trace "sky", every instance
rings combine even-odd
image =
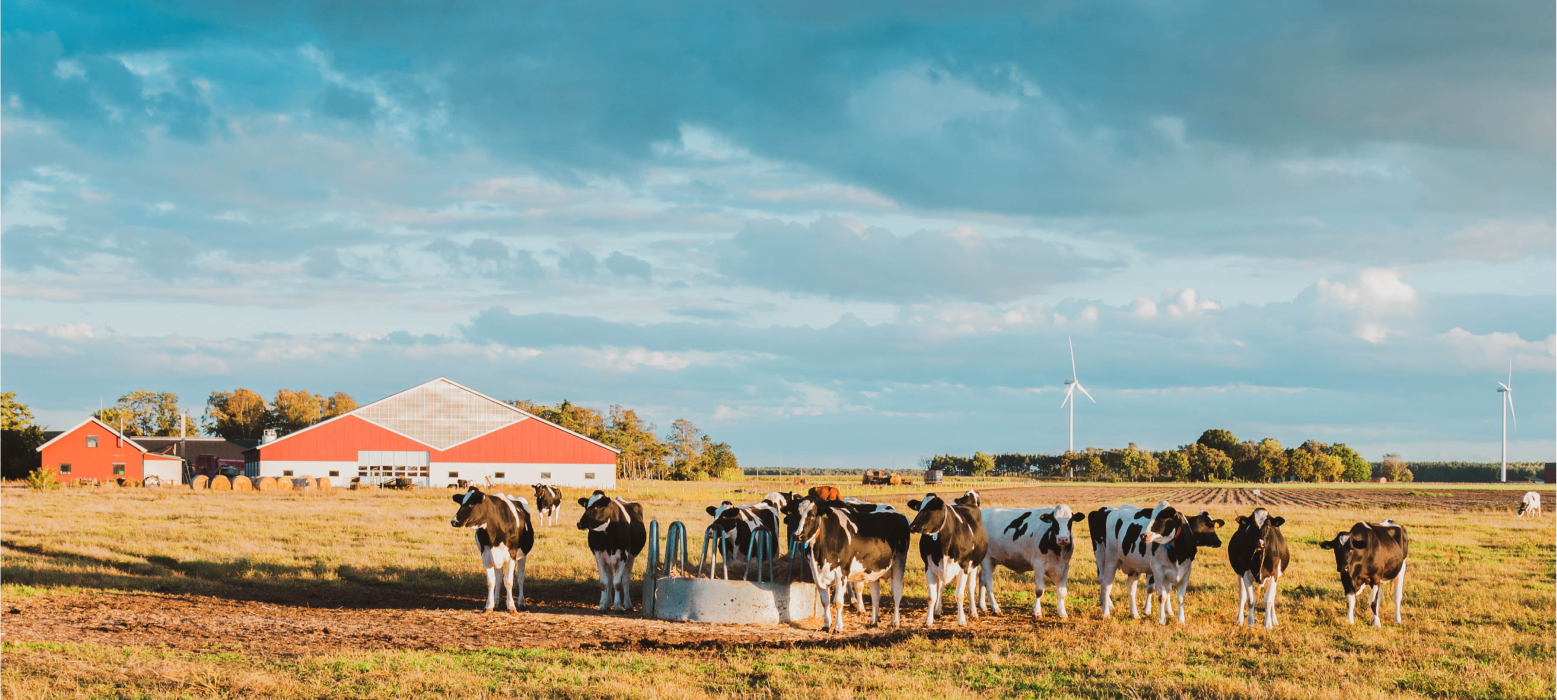
[[[1218,427],[1246,438],[1348,443],[1370,458],[1494,461],[1499,457],[1501,382],[1512,372],[1518,427],[1508,431],[1511,460],[1557,459],[1557,280],[1553,4],[1277,2],[829,3],[85,3],[0,0],[0,383],[52,428],[68,427],[129,390],[173,391],[197,415],[213,390],[348,392],[364,403],[442,375],[497,398],[632,407],[660,429],[683,417],[734,448],[745,466],[906,467],[933,453],[1065,451],[1068,413],[1060,408],[1072,364],[1094,398],[1076,407],[1076,446],[1174,448]]]

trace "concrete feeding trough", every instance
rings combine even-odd
[[[665,556],[661,561],[658,521],[651,521],[649,531],[649,550],[642,597],[644,617],[660,620],[733,624],[787,624],[821,617],[821,609],[815,584],[774,580],[774,563],[770,557],[754,557],[745,564],[745,578],[750,579],[755,571],[757,580],[729,580],[722,537],[711,537],[705,532],[704,555],[697,572],[688,576],[686,534],[682,522],[673,522],[668,529]],[[720,560],[726,578],[716,578],[716,560]],[[711,543],[714,551],[714,560],[708,557]],[[702,577],[705,562],[708,569],[708,578]],[[764,561],[768,580],[763,581]],[[758,552],[768,549],[759,545]]]

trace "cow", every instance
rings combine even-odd
[[[1237,516],[1238,528],[1228,540],[1229,560],[1234,573],[1239,577],[1240,594],[1237,621],[1238,625],[1252,624],[1254,607],[1260,588],[1269,586],[1264,595],[1265,616],[1264,627],[1272,630],[1277,622],[1275,607],[1278,581],[1289,568],[1290,554],[1280,527],[1285,523],[1284,518],[1271,516],[1265,508],[1256,508],[1250,516]]]
[[[798,519],[795,532],[797,540],[806,546],[806,558],[824,610],[824,630],[841,633],[843,624],[843,592],[849,583],[870,583],[872,596],[872,626],[880,623],[880,582],[890,576],[893,602],[893,627],[899,626],[903,576],[906,568],[910,523],[905,515],[894,512],[862,512],[841,501],[823,501],[809,496],[794,505]],[[836,598],[839,604],[834,618],[832,602]]]
[[[1150,614],[1152,597],[1162,597],[1158,618],[1159,624],[1166,624],[1166,617],[1173,609],[1170,589],[1176,583],[1178,587],[1178,623],[1185,623],[1183,603],[1194,559],[1200,547],[1221,547],[1221,542],[1215,531],[1226,522],[1213,519],[1206,512],[1190,517],[1162,501],[1149,510],[1126,504],[1115,507],[1106,507],[1088,514],[1088,523],[1097,565],[1103,618],[1111,618],[1112,612],[1111,593],[1117,571],[1125,573],[1129,584],[1132,618],[1139,618],[1136,595],[1139,577],[1147,574],[1150,592],[1145,611]]]
[[[647,538],[645,522],[641,504],[609,497],[602,491],[596,489],[590,497],[577,499],[584,511],[577,525],[577,529],[589,531],[588,544],[597,562],[601,585],[601,599],[598,609],[604,611],[613,608],[624,611],[632,609],[630,586],[633,563],[646,544]]]
[[[1542,510],[1541,496],[1538,492],[1532,491],[1526,493],[1523,497],[1517,513],[1518,517],[1541,514]]]
[[[731,562],[748,561],[756,550],[757,533],[769,533],[771,537],[766,548],[765,556],[771,561],[776,554],[782,506],[788,501],[785,496],[777,492],[769,494],[759,503],[749,506],[739,507],[726,500],[718,506],[708,506],[706,512],[715,518],[706,530],[711,533],[717,531],[725,543],[725,553]]]
[[[543,484],[533,484],[537,510],[540,515],[541,524],[549,526],[556,526],[562,499],[560,490],[554,486]]]
[[[981,515],[988,537],[988,550],[981,566],[982,591],[976,603],[982,606],[986,601],[996,615],[1002,613],[994,594],[993,578],[996,566],[1004,566],[1016,572],[1033,571],[1035,586],[1034,617],[1041,617],[1046,575],[1052,578],[1059,590],[1056,604],[1059,617],[1067,618],[1066,601],[1069,568],[1074,549],[1072,524],[1086,519],[1087,515],[1073,512],[1068,505],[1061,504],[1056,506],[1027,509],[1021,508],[982,508]]]
[[[460,506],[450,523],[453,528],[473,528],[488,585],[488,598],[483,612],[491,612],[497,604],[499,584],[506,589],[506,607],[511,612],[525,609],[524,594],[525,564],[528,553],[532,550],[535,537],[527,502],[522,498],[515,498],[502,494],[488,494],[473,486],[463,494],[456,494],[451,497]]]
[[[1354,625],[1354,612],[1358,591],[1365,586],[1373,586],[1371,603],[1373,611],[1372,625],[1379,628],[1383,586],[1391,581],[1395,583],[1395,622],[1400,624],[1408,544],[1408,537],[1404,527],[1387,519],[1381,523],[1373,524],[1358,521],[1349,531],[1339,532],[1334,539],[1319,544],[1321,548],[1333,551],[1348,605],[1347,622]]]
[[[843,500],[840,490],[836,486],[826,485],[811,487],[807,495],[825,501],[834,501]]]
[[[931,492],[923,499],[910,501],[908,506],[918,512],[909,532],[921,534],[919,549],[926,568],[926,579],[929,595],[925,626],[933,626],[935,613],[941,608],[942,589],[946,584],[955,581],[958,625],[967,626],[967,616],[964,609],[965,594],[973,594],[967,600],[976,603],[979,593],[979,580],[977,572],[987,553],[989,545],[978,506],[954,502],[950,504]],[[976,505],[978,498],[976,493],[970,492],[962,498]],[[972,614],[978,617],[978,609],[974,604]]]

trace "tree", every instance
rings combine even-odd
[[[323,401],[321,408],[321,420],[326,420],[355,410],[358,406],[353,397],[343,392],[337,392]]]
[[[1231,478],[1233,473],[1233,461],[1223,451],[1197,443],[1186,447],[1184,454],[1189,465],[1189,476],[1192,481],[1212,481],[1225,480]]]
[[[1157,456],[1159,466],[1158,471],[1161,476],[1178,481],[1183,481],[1189,478],[1191,471],[1190,463],[1184,452],[1171,450],[1160,453]]]
[[[666,436],[666,442],[674,459],[671,468],[671,478],[678,480],[696,480],[705,474],[703,467],[703,435],[696,425],[685,419],[677,419],[672,425],[672,432]]]
[[[1339,478],[1345,481],[1354,482],[1363,482],[1368,480],[1372,472],[1371,465],[1358,453],[1342,443],[1335,443],[1329,447],[1328,451],[1330,455],[1340,460],[1343,468]]]
[[[277,430],[278,435],[285,435],[308,427],[320,421],[322,399],[305,390],[297,390],[279,389],[271,403],[267,425]]]
[[[263,398],[254,392],[243,388],[238,388],[231,392],[212,392],[207,403],[205,430],[208,434],[230,439],[261,439],[270,412]]]
[[[1299,447],[1288,451],[1287,457],[1288,471],[1291,478],[1303,481],[1315,481],[1315,455]]]
[[[1386,453],[1380,466],[1380,475],[1392,482],[1410,482],[1414,479],[1412,472],[1398,453]]]
[[[36,448],[44,442],[42,428],[36,424],[28,406],[17,401],[15,392],[0,393],[0,477],[7,479],[24,478],[41,464]]]
[[[741,477],[741,472],[737,459],[729,445],[723,442],[715,443],[705,434],[702,439],[703,443],[702,453],[706,473],[713,479],[729,479]]]
[[[1148,480],[1157,476],[1159,466],[1157,458],[1152,454],[1142,450],[1134,443],[1130,443],[1127,448],[1120,450],[1110,450],[1107,454],[1106,460],[1114,473],[1120,478],[1131,481],[1139,481]]]
[[[1345,467],[1341,460],[1328,454],[1321,454],[1314,458],[1314,481],[1331,482],[1340,479],[1344,471]]]
[[[971,476],[985,476],[994,471],[995,467],[995,463],[993,457],[983,452],[975,452],[972,462]]]
[[[99,420],[128,436],[178,436],[182,427],[181,418],[193,428],[194,424],[187,414],[179,409],[177,396],[170,392],[132,391],[118,399],[114,406],[105,408],[93,414]]]
[[[1083,452],[1067,452],[1069,460],[1068,469],[1073,473],[1081,474],[1083,478],[1092,481],[1105,481],[1109,482],[1117,480],[1117,476],[1105,461],[1103,456],[1097,448],[1088,448]]]
[[[1210,429],[1203,432],[1197,443],[1220,451],[1229,456],[1236,455],[1241,444],[1231,431],[1220,429]]]
[[[654,425],[644,423],[635,412],[613,404],[610,408],[610,427],[600,440],[622,451],[620,457],[624,470],[624,476],[635,478],[644,478],[661,473],[669,450],[656,438]]]

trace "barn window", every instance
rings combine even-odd
[[[541,472],[540,477],[542,479],[552,479],[552,472]]]
[[[459,477],[459,473],[457,472],[448,472],[448,477],[451,478],[457,478]]]
[[[596,474],[593,472],[585,472],[584,475],[584,479],[588,480],[592,480],[596,478]]]
[[[61,475],[67,475],[71,474],[71,464],[67,463],[60,463],[58,473]]]
[[[283,470],[282,475],[288,477],[289,477],[293,476],[293,470]]]
[[[333,470],[328,472],[329,477],[338,477],[339,475],[339,471]]]
[[[123,475],[126,473],[125,468],[126,465],[123,463],[113,463],[113,475]]]
[[[98,435],[88,435],[86,438],[86,447],[90,448],[94,448],[98,447]]]
[[[494,477],[494,478],[501,479],[505,478],[505,472],[495,472]]]

